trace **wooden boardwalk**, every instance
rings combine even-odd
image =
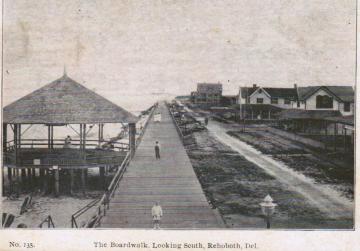
[[[160,103],[158,109],[162,117],[162,122],[157,122],[151,121],[139,146],[133,159],[127,169],[120,183],[115,195],[111,200],[110,207],[106,215],[101,221],[101,228],[152,228],[152,224],[151,209],[154,203],[158,200],[163,210],[163,217],[161,223],[161,229],[220,228],[224,226],[220,217],[211,207],[208,203],[178,134],[168,110],[164,103]],[[155,160],[154,147],[155,141],[159,141],[161,148],[161,160]]]

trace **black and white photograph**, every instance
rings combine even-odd
[[[1,100],[2,138],[1,192],[2,231],[52,230],[148,230],[150,234],[165,233],[169,230],[191,230],[194,236],[198,230],[260,232],[313,230],[312,234],[326,230],[332,233],[355,230],[356,168],[356,146],[357,0],[316,0],[312,1],[274,0],[186,0],[182,1],[164,0],[2,0],[2,69]],[[214,249],[261,250],[254,244],[201,244],[143,244],[144,249]],[[10,243],[5,250],[18,250]],[[104,242],[94,246],[108,248]],[[356,250],[344,247],[337,249],[332,250]]]

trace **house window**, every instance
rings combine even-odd
[[[344,112],[350,112],[350,103],[349,102],[345,102],[344,105]]]
[[[278,98],[271,98],[271,104],[278,104]]]
[[[289,99],[284,99],[284,104],[288,105],[291,104],[291,100]]]
[[[263,98],[257,98],[257,102],[258,104],[262,104],[263,102]]]
[[[316,108],[333,108],[333,98],[329,96],[325,95],[324,96],[320,95],[319,95],[317,96],[316,97]]]

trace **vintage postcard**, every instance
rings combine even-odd
[[[0,250],[284,250],[359,250],[360,240],[357,230],[356,186],[359,182],[356,176],[357,0],[225,0],[221,1],[211,0],[2,0],[1,115],[1,199],[2,227],[0,234]]]

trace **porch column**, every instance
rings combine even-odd
[[[136,133],[136,128],[135,123],[129,123],[129,142],[130,152],[130,156],[133,157],[135,153],[136,145],[135,139]]]
[[[268,118],[270,121],[271,117],[271,111],[269,109],[268,114]]]

